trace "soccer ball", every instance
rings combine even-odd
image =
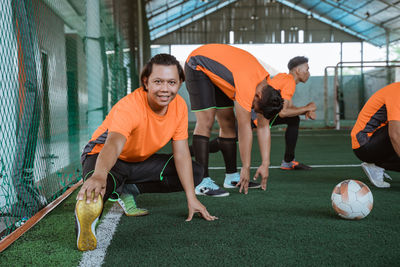
[[[345,180],[336,185],[333,191],[331,196],[332,206],[336,213],[341,217],[347,219],[361,219],[365,217],[369,214],[372,209],[373,205],[373,197],[371,192],[367,185],[357,180]]]

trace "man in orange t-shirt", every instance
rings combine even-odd
[[[265,191],[268,175],[268,170],[270,162],[270,134],[268,124],[270,119],[281,110],[283,102],[279,92],[267,84],[270,75],[262,66],[254,56],[244,50],[226,44],[208,44],[195,49],[188,57],[185,64],[186,86],[190,96],[191,108],[195,113],[197,121],[194,131],[192,147],[195,159],[204,167],[204,178],[201,184],[196,187],[196,194],[222,197],[230,194],[217,186],[208,175],[209,139],[214,121],[216,116],[220,128],[219,133],[220,146],[226,165],[226,173],[224,183],[225,188],[240,187],[238,191],[247,194],[249,188],[259,188],[260,184],[250,182],[251,150],[252,146],[251,109],[255,110],[258,116],[259,126],[257,130],[262,160],[262,164],[257,170],[254,179],[261,175],[261,188]],[[237,121],[239,148],[242,165],[240,175],[236,169],[236,118]]]
[[[124,192],[124,187],[135,188],[135,193],[163,193],[180,191],[184,190],[187,198],[189,214],[186,221],[190,221],[196,212],[200,212],[203,218],[207,220],[216,220],[215,216],[210,215],[207,210],[198,200],[195,194],[194,186],[202,181],[203,167],[191,160],[187,141],[188,135],[188,113],[186,103],[177,93],[181,84],[185,79],[183,70],[178,61],[173,56],[166,54],[160,54],[155,56],[147,63],[142,72],[141,77],[142,87],[121,99],[112,109],[85,147],[81,158],[83,169],[82,176],[86,179],[78,194],[75,212],[78,231],[77,242],[78,249],[82,251],[95,249],[97,245],[94,227],[103,209],[103,202],[111,197],[119,198],[119,202],[127,215],[138,216],[147,214],[146,210],[136,208],[134,197],[131,192]],[[173,155],[155,153],[166,145],[170,140],[172,144]]]
[[[278,74],[268,81],[270,85],[281,92],[282,97],[284,100],[284,105],[278,116],[274,117],[271,121],[271,125],[287,124],[287,128],[285,134],[285,140],[286,146],[284,158],[281,164],[281,169],[286,170],[308,170],[312,168],[295,160],[295,149],[297,141],[300,120],[299,115],[304,115],[308,119],[315,119],[315,114],[316,106],[312,101],[305,106],[301,107],[294,106],[291,100],[295,92],[296,86],[299,82],[305,83],[310,76],[308,62],[308,58],[299,56],[291,59],[288,64],[289,73],[280,73]],[[209,149],[210,153],[214,153],[220,150],[221,143],[225,140],[217,138],[210,141]],[[252,120],[251,124],[252,128],[257,128],[258,123],[256,113],[252,111]],[[231,163],[226,165],[234,165],[235,159],[231,158]],[[191,152],[193,149],[191,146]]]
[[[373,94],[363,107],[359,114],[356,122],[351,132],[352,147],[355,154],[359,159],[363,161],[361,165],[371,183],[377,187],[384,188],[390,187],[390,184],[384,181],[384,178],[391,178],[383,171],[390,170],[400,172],[400,81],[386,86]]]
[[[310,75],[309,71],[308,58],[302,56],[298,56],[291,59],[288,63],[289,74],[281,73],[274,76],[269,83],[276,89],[281,91],[282,97],[284,100],[284,105],[278,116],[272,121],[271,125],[287,124],[287,128],[285,134],[285,143],[286,145],[284,157],[281,164],[281,169],[286,170],[308,170],[312,168],[295,160],[295,149],[298,137],[298,133],[300,121],[299,115],[305,115],[306,119],[315,119],[316,117],[315,113],[316,107],[315,103],[311,102],[306,105],[301,107],[297,107],[293,105],[292,98],[295,92],[297,83],[306,83]]]

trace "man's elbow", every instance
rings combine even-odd
[[[279,117],[284,118],[289,116],[288,112],[286,111],[288,110],[282,109],[279,113]]]
[[[391,140],[396,142],[399,143],[400,143],[400,121],[389,121],[389,123],[388,132]]]
[[[396,144],[400,144],[400,132],[396,131],[389,131],[389,136],[392,143]]]

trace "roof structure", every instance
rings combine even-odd
[[[146,10],[149,26],[151,40],[156,40],[161,38],[199,20],[203,19],[208,15],[220,10],[229,8],[230,6],[253,5],[257,10],[264,6],[272,7],[279,4],[296,11],[302,14],[309,19],[316,20],[330,26],[335,29],[351,35],[356,39],[365,41],[377,46],[382,46],[395,41],[400,40],[400,0],[252,0],[248,1],[240,0],[177,0],[173,1],[169,0],[151,0],[146,2]],[[252,13],[245,15],[241,13],[240,9],[230,13],[230,20],[234,21],[238,19],[242,21],[245,16],[250,20],[256,21],[260,16],[256,10]],[[271,14],[266,11],[260,15],[268,17]],[[282,12],[282,17],[278,20],[284,19],[285,12]],[[334,40],[325,40],[328,41],[337,41],[338,38],[330,38]],[[273,38],[276,42],[280,42],[279,38]],[[299,26],[297,30],[302,30]]]

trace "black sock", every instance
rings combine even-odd
[[[218,143],[218,138],[214,138],[213,140],[209,141],[209,153],[215,153],[219,151],[220,151],[219,142]],[[191,144],[189,147],[190,155],[193,157],[194,156],[193,147]]]
[[[209,153],[215,153],[221,150],[220,149],[218,138],[216,138],[210,141],[209,142]]]
[[[209,137],[198,135],[193,135],[193,141],[192,146],[195,159],[199,164],[203,166],[204,170],[203,178],[204,177],[209,177],[208,169],[209,149]]]
[[[297,141],[298,135],[299,125],[300,121],[299,116],[295,116],[297,117],[292,117],[286,118],[287,124],[288,125],[285,134],[285,141],[286,145],[284,159],[286,162],[290,162],[294,160],[295,156],[295,149]]]
[[[218,139],[219,145],[219,147],[223,155],[224,160],[226,168],[226,173],[228,174],[237,172],[237,168],[236,159],[237,151],[236,138],[225,138],[219,137]]]

